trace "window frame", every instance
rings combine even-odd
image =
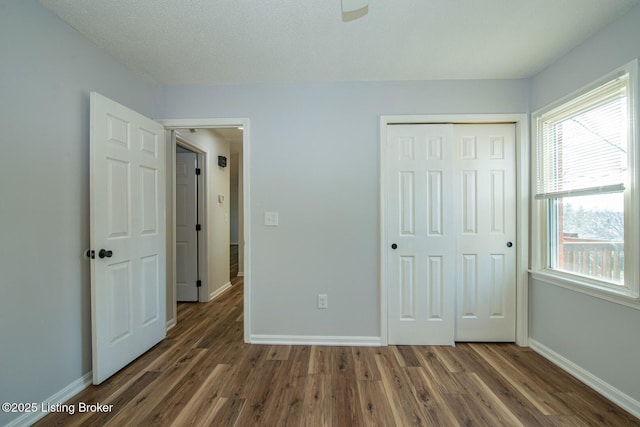
[[[532,278],[543,282],[573,290],[613,302],[640,309],[639,263],[632,261],[640,259],[640,143],[638,132],[638,58],[592,82],[572,93],[533,112],[531,116],[532,137],[531,158],[531,213],[532,220],[531,235],[532,255],[530,273]],[[538,168],[537,155],[542,136],[539,131],[538,122],[549,112],[613,80],[622,73],[628,73],[628,97],[629,113],[628,182],[624,191],[625,202],[624,219],[625,224],[624,235],[625,261],[624,285],[617,285],[610,282],[550,268],[552,257],[557,248],[551,248],[551,224],[550,206],[556,199],[535,199]]]

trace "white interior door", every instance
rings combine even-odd
[[[161,125],[96,93],[91,93],[90,134],[91,247],[96,251],[91,264],[92,339],[93,383],[99,384],[164,338],[166,332],[165,227],[165,131]]]
[[[472,124],[454,126],[454,151],[456,175],[455,192],[458,198],[458,227],[457,250],[458,256],[456,341],[515,341],[516,277],[515,273],[516,233],[515,124]]]
[[[176,205],[175,209],[176,215],[176,283],[177,301],[198,302],[198,289],[197,285],[198,275],[198,237],[196,228],[197,220],[197,177],[196,173],[197,163],[197,154],[192,152],[177,152],[176,157]]]
[[[386,176],[386,224],[388,303],[388,344],[449,345],[455,341],[515,341],[515,126],[510,124],[456,125],[416,125],[387,125]]]
[[[454,343],[455,297],[455,288],[452,281],[455,276],[455,223],[450,211],[454,201],[452,155],[453,125],[389,125],[387,129],[387,225],[388,275],[388,344],[409,344],[450,345]]]

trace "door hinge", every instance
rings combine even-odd
[[[196,231],[201,231],[201,224],[196,224]]]
[[[201,280],[197,280],[196,283],[196,285],[198,288],[202,286],[202,282]]]
[[[195,174],[197,175],[201,175],[201,170],[200,168],[196,168],[195,170]]]

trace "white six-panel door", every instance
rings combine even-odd
[[[99,384],[164,338],[166,332],[165,229],[165,141],[164,128],[159,124],[96,93],[91,93],[90,104],[90,184],[91,246],[96,254],[91,263],[92,350],[94,384]]]
[[[458,222],[457,231],[457,266],[456,270],[457,300],[456,341],[515,341],[516,276],[515,271],[516,218],[515,125],[511,124],[454,125],[454,167],[456,174],[454,186],[457,199],[455,213]]]
[[[452,284],[455,275],[456,239],[454,218],[450,211],[455,199],[453,189],[454,178],[452,162],[453,144],[453,125],[389,125],[387,129],[388,140],[387,151],[387,198],[388,286],[388,344],[412,344],[449,345],[454,343],[455,307],[455,288]]]
[[[515,126],[510,124],[456,125],[387,125],[386,168],[386,221],[388,313],[388,344],[450,345],[455,341],[515,341]]]
[[[175,219],[176,225],[176,289],[177,301],[186,302],[198,302],[198,289],[196,283],[198,279],[198,238],[196,229],[197,219],[197,184],[196,179],[197,153],[176,153],[176,205],[175,209],[176,215]]]

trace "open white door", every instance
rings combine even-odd
[[[91,248],[95,251],[91,266],[92,342],[93,384],[99,384],[160,341],[165,337],[166,276],[165,161],[165,131],[163,126],[97,93],[90,93],[90,174]]]
[[[176,199],[175,213],[176,233],[176,288],[177,302],[197,302],[199,298],[197,282],[198,278],[198,228],[197,195],[198,191],[196,170],[197,166],[197,154],[192,152],[177,152],[176,157],[176,187],[175,191]]]

